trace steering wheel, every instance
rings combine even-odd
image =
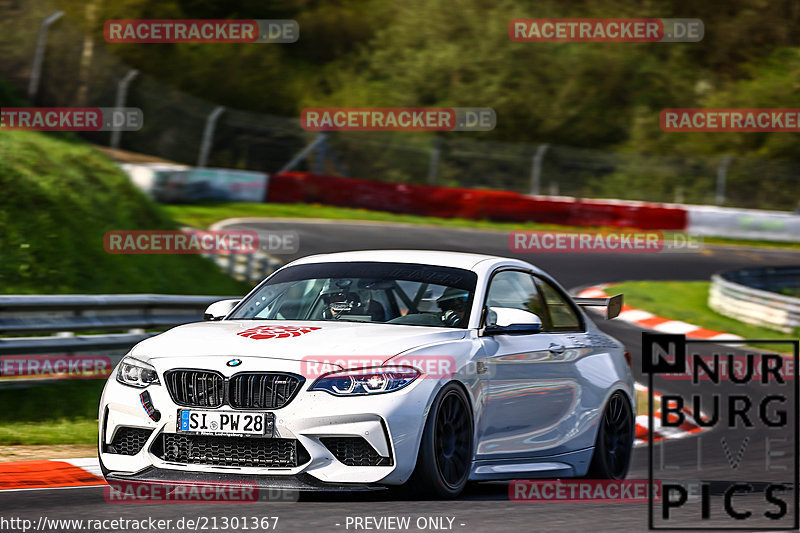
[[[442,321],[446,326],[451,327],[458,327],[462,324],[463,319],[459,314],[452,310],[448,310],[443,313],[442,317]]]
[[[350,314],[361,309],[362,307],[362,301],[358,294],[350,292],[345,294],[343,299],[334,301],[327,302],[323,310],[323,318],[328,319],[337,319],[346,314]]]

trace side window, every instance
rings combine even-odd
[[[531,275],[523,272],[510,270],[498,273],[492,277],[487,295],[487,305],[494,307],[505,307],[523,310],[536,314],[544,321],[543,309],[536,285]]]
[[[560,330],[575,330],[582,329],[580,317],[576,314],[573,308],[570,304],[552,284],[540,278],[536,279],[543,295],[549,313],[551,329],[555,331]]]

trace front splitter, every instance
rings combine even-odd
[[[167,485],[205,485],[203,484],[255,487],[263,489],[272,489],[300,491],[313,491],[346,492],[387,490],[386,486],[367,483],[331,483],[323,482],[312,476],[304,473],[288,476],[272,476],[229,473],[216,473],[176,471],[155,467],[151,467],[135,474],[128,475],[110,472],[106,473],[106,479],[109,484],[120,483],[137,483]]]

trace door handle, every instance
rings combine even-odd
[[[559,344],[551,343],[548,348],[551,353],[559,354],[564,353],[565,349],[564,345]]]

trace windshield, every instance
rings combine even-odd
[[[467,327],[477,279],[476,273],[464,269],[405,263],[350,262],[299,265],[281,270],[248,297],[230,319],[345,321],[459,328]]]

